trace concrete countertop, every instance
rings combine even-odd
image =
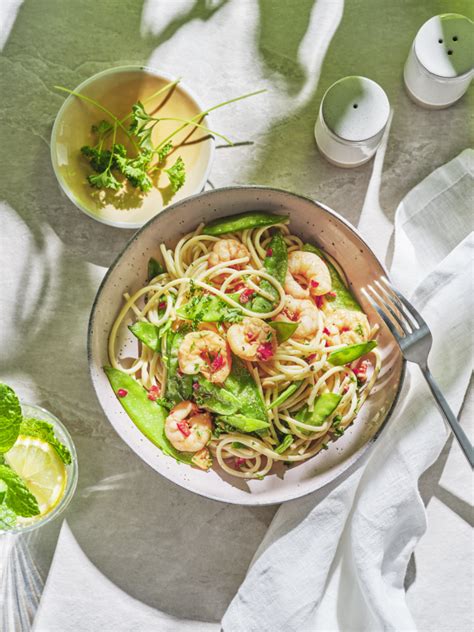
[[[428,18],[448,9],[443,1],[301,0],[296,4],[280,0],[168,0],[124,2],[117,0],[6,0],[0,9],[3,55],[0,61],[1,167],[0,295],[2,299],[0,379],[12,385],[24,399],[45,406],[65,422],[77,444],[81,472],[78,489],[67,516],[72,532],[88,557],[107,577],[135,598],[178,617],[218,621],[239,585],[276,508],[237,507],[204,500],[159,477],[119,439],[98,406],[89,379],[86,354],[86,329],[91,304],[105,270],[133,233],[104,226],[83,215],[60,193],[49,159],[49,140],[53,119],[64,98],[52,88],[56,83],[72,88],[99,70],[122,64],[148,64],[182,77],[206,104],[261,88],[269,90],[264,97],[215,112],[215,127],[236,140],[254,144],[218,149],[210,178],[213,186],[254,183],[287,188],[323,201],[365,231],[381,257],[390,260],[392,222],[397,205],[414,185],[469,145],[468,96],[447,110],[429,111],[417,107],[407,98],[402,81],[402,68],[417,28]],[[416,550],[407,574],[408,599],[420,630],[468,631],[472,614],[472,548],[470,538],[470,471],[451,440],[436,464],[422,477],[421,490],[428,508],[428,530]],[[348,74],[363,74],[382,84],[395,111],[381,174],[373,174],[373,162],[353,170],[341,170],[326,163],[315,148],[313,128],[322,94],[333,81]],[[60,524],[40,530],[31,541],[32,553],[45,577]],[[469,15],[473,8],[468,0],[452,0],[449,10]],[[176,585],[186,597],[177,599]]]

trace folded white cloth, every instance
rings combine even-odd
[[[276,515],[243,584],[222,620],[225,632],[331,631],[412,630],[416,628],[405,600],[404,579],[410,555],[426,527],[424,506],[418,491],[418,478],[439,455],[448,433],[417,367],[409,365],[401,398],[390,424],[359,468],[344,480],[307,497],[283,505]],[[397,210],[395,225],[395,249],[391,276],[397,286],[408,295],[426,319],[433,334],[434,343],[430,358],[430,368],[454,410],[459,411],[471,374],[473,336],[468,332],[472,309],[471,283],[473,238],[469,233],[472,220],[472,163],[474,152],[467,149],[458,157],[432,174],[408,194]]]

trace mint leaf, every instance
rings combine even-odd
[[[18,515],[24,517],[31,517],[40,514],[40,510],[36,498],[28,489],[23,481],[11,468],[6,465],[0,465],[0,478],[6,485],[8,489],[6,495],[4,503],[7,507]]]
[[[18,398],[12,388],[4,384],[0,383],[0,453],[8,451],[13,445],[18,437],[22,414],[21,407]]]
[[[6,497],[6,494],[8,490],[8,488],[5,482],[1,480],[0,481],[0,505],[3,504]]]
[[[66,464],[70,464],[72,459],[70,452],[67,447],[58,440],[55,435],[53,426],[47,422],[39,419],[31,418],[25,419],[21,422],[19,434],[34,437],[44,441],[50,444],[54,448],[61,459]]]
[[[16,524],[17,517],[14,511],[13,511],[4,504],[0,504],[0,531],[5,530],[12,529]]]

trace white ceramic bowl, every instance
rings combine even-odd
[[[169,200],[170,194],[167,176],[162,176],[155,187],[145,195],[130,186],[125,194],[96,190],[87,183],[87,174],[94,173],[80,152],[82,145],[94,145],[97,139],[91,132],[91,125],[96,124],[102,119],[112,120],[95,106],[73,95],[68,95],[58,112],[53,126],[51,138],[51,158],[54,171],[59,184],[66,195],[79,209],[97,221],[120,228],[138,228],[162,210],[170,201],[176,202],[203,190],[212,165],[215,145],[214,138],[195,127],[190,126],[181,132],[175,139],[176,150],[169,156],[165,166],[169,167],[177,156],[182,156],[186,166],[186,180],[184,186]],[[150,96],[165,85],[174,81],[174,77],[150,67],[140,66],[124,66],[105,70],[89,78],[75,88],[74,92],[82,94],[102,104],[120,119],[127,116],[133,104],[139,100],[143,102],[148,112],[161,117],[178,117],[190,119],[205,109],[188,86],[180,81],[176,87],[150,100]],[[174,121],[161,121],[153,134],[154,141],[161,140],[182,123]],[[208,114],[201,124],[211,127],[212,123]]]
[[[119,435],[144,461],[168,479],[194,492],[216,500],[245,505],[259,505],[279,503],[307,494],[329,483],[352,466],[375,440],[387,421],[398,396],[402,380],[404,364],[399,348],[378,316],[367,303],[360,291],[361,287],[386,272],[362,238],[347,221],[323,205],[304,197],[280,190],[251,186],[219,189],[201,194],[169,207],[138,231],[112,265],[101,284],[93,306],[89,326],[88,349],[91,378],[102,408]],[[216,468],[206,472],[178,463],[166,456],[140,432],[125,412],[114,394],[102,369],[108,363],[107,344],[110,329],[123,301],[122,292],[132,293],[144,285],[149,256],[159,257],[159,245],[163,240],[172,248],[181,237],[199,224],[220,217],[253,210],[259,210],[290,215],[291,230],[306,240],[319,245],[339,262],[348,277],[352,290],[371,319],[381,323],[381,331],[378,339],[384,362],[377,384],[354,424],[329,449],[302,463],[287,470],[283,477],[273,473],[262,480],[247,481],[231,477]],[[124,326],[121,342],[126,345],[133,337]]]

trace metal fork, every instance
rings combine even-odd
[[[432,343],[432,335],[425,321],[417,311],[399,291],[389,282],[387,278],[383,276],[366,287],[362,291],[384,321],[397,341],[406,360],[418,364],[426,380],[437,405],[439,409],[450,426],[464,454],[472,467],[474,466],[474,460],[473,447],[464,431],[440,390],[429,369],[427,362]]]

